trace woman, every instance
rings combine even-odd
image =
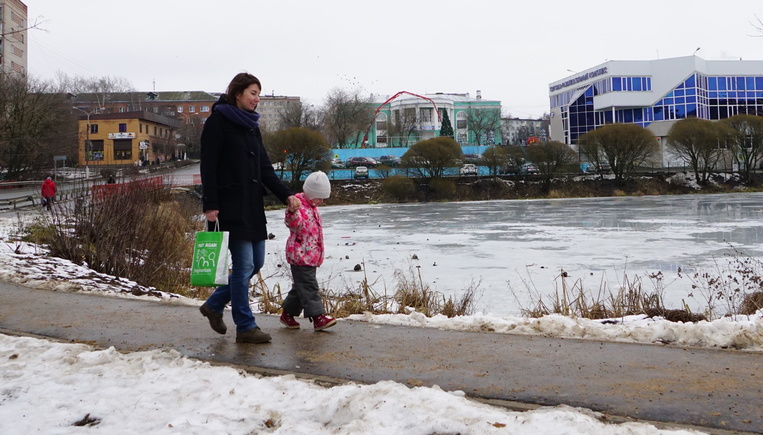
[[[293,210],[300,208],[300,202],[282,182],[275,172],[264,147],[258,123],[259,115],[255,110],[260,100],[261,82],[254,76],[247,73],[239,73],[233,78],[226,91],[212,107],[212,112],[204,126],[201,137],[201,174],[203,190],[203,210],[207,221],[211,223],[219,220],[220,230],[229,232],[229,247],[232,259],[232,270],[227,285],[218,287],[200,308],[201,313],[208,318],[211,328],[222,335],[228,330],[223,320],[223,309],[230,301],[237,332],[236,343],[264,343],[271,340],[271,336],[259,329],[249,304],[249,282],[264,264],[265,242],[267,235],[263,198],[266,188]]]

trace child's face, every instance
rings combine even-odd
[[[324,200],[320,198],[314,198],[316,199],[311,199],[311,203],[315,206],[320,206],[323,202]]]

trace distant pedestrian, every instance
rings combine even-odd
[[[319,331],[335,325],[336,321],[333,317],[326,315],[316,276],[317,268],[322,265],[324,258],[324,243],[321,218],[317,207],[330,196],[331,188],[327,175],[319,170],[310,174],[305,180],[302,193],[295,195],[302,203],[298,210],[287,210],[285,214],[285,223],[291,232],[286,244],[286,258],[291,267],[293,285],[282,304],[283,311],[280,317],[280,322],[290,329],[297,329],[301,325],[294,319],[302,313],[313,323],[314,330]]]
[[[43,206],[50,210],[51,210],[52,203],[55,198],[57,187],[54,181],[48,176],[42,184],[41,189],[41,194],[43,198]]]
[[[107,184],[115,184],[115,179],[113,175],[109,175],[108,179],[107,180]]]

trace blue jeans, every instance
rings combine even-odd
[[[228,280],[228,284],[217,288],[205,303],[213,312],[222,313],[227,304],[231,302],[232,316],[238,332],[244,332],[257,326],[249,302],[249,284],[251,279],[261,268],[264,264],[265,252],[265,241],[230,240],[229,245],[232,261],[232,270]]]

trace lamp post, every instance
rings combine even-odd
[[[177,112],[176,110],[176,114],[181,115],[185,118],[185,122],[183,123],[182,138],[184,139],[183,148],[184,154],[181,160],[185,160],[185,156],[188,148],[187,140],[191,136],[189,133],[189,129],[192,124],[191,121],[194,119],[182,112]],[[180,160],[180,156],[176,156],[179,158]]]
[[[90,140],[90,129],[91,131],[90,122],[90,114],[95,113],[99,110],[97,109],[87,111],[78,107],[73,107],[73,109],[80,111],[86,114],[87,118],[86,135],[85,159],[86,165],[86,179],[89,179],[89,161],[92,154],[92,144]]]

